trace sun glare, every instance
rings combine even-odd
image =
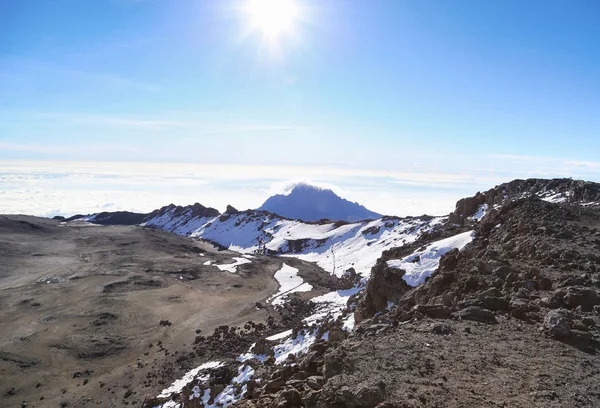
[[[262,32],[263,36],[270,41],[274,41],[278,39],[283,35],[293,30],[295,24],[299,18],[300,11],[295,0],[247,0],[246,11],[250,20],[250,25],[252,29]]]

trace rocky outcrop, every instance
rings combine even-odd
[[[473,216],[481,205],[487,204],[489,208],[500,206],[509,201],[535,196],[552,201],[563,202],[574,204],[583,203],[596,203],[600,206],[600,183],[588,182],[581,180],[564,179],[537,179],[515,180],[502,184],[482,193],[478,192],[475,196],[462,199],[457,202],[455,211],[450,214],[450,222],[461,224],[469,217]]]
[[[187,206],[177,206],[173,204],[166,206],[154,211],[148,215],[147,219],[155,218],[168,213],[174,218],[181,216],[186,215],[187,218],[209,218],[216,217],[220,215],[219,211],[213,208],[203,206],[199,203],[195,203],[195,204]]]
[[[232,206],[231,205],[227,205],[226,209],[225,214],[234,215],[234,214],[238,214],[241,212]]]
[[[364,300],[357,308],[355,312],[355,320],[359,322],[374,315],[378,311],[386,310],[388,304],[397,302],[403,294],[412,289],[403,279],[405,271],[388,267],[387,262],[385,258],[380,258],[372,270],[372,275],[367,284],[366,293]]]

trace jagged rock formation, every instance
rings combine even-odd
[[[215,209],[210,207],[206,207],[199,203],[194,204],[189,206],[177,206],[173,204],[163,207],[152,212],[147,216],[145,221],[167,213],[168,213],[175,217],[182,217],[184,216],[190,219],[193,218],[199,218],[216,217],[220,215],[219,211]]]
[[[561,203],[567,203],[588,205],[592,203],[600,203],[600,184],[581,180],[565,179],[537,179],[515,180],[502,184],[482,193],[478,193],[474,196],[462,199],[457,202],[455,211],[450,216],[450,221],[456,223],[463,223],[466,218],[473,216],[483,204],[491,208],[502,205],[505,201],[535,196],[547,201]]]
[[[225,213],[226,214],[231,214],[229,215],[238,214],[241,212],[232,206],[228,204]]]

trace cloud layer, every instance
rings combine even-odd
[[[456,200],[516,178],[539,177],[572,177],[596,181],[600,180],[600,164],[592,162],[578,162],[541,158],[497,157],[489,160],[496,168],[474,167],[470,169],[459,168],[455,170],[421,167],[403,168],[391,165],[388,170],[375,167],[287,165],[151,163],[129,162],[60,162],[6,161],[0,164],[0,213],[20,213],[47,216],[122,210],[147,212],[171,203],[185,205],[197,202],[223,210],[228,203],[240,209],[257,208],[271,195],[288,192],[300,183],[307,183],[332,190],[342,197],[359,203],[382,214],[397,215],[445,214],[453,210]],[[499,170],[519,162],[528,164],[511,170]]]

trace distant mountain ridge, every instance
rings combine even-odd
[[[499,211],[507,203],[526,198],[547,201],[551,203],[586,207],[600,206],[600,184],[570,179],[529,179],[513,181],[499,185],[490,190],[458,201],[454,212],[447,216],[437,217],[426,216],[414,217],[382,217],[354,222],[340,221],[301,221],[296,217],[284,216],[265,210],[251,210],[239,211],[229,205],[225,213],[198,204],[183,206],[169,205],[147,214],[139,214],[122,212],[97,214],[68,218],[106,225],[121,224],[137,224],[179,234],[207,240],[237,252],[248,254],[286,255],[317,263],[321,268],[340,276],[351,267],[362,276],[368,276],[375,262],[385,250],[406,245],[426,237],[444,238],[441,234],[458,234],[470,229],[488,214]]]
[[[266,200],[258,210],[267,211],[288,218],[311,222],[318,221],[322,219],[326,219],[334,221],[341,221],[354,222],[364,220],[380,218],[382,215],[368,209],[358,203],[349,201],[340,197],[331,190],[318,187],[304,183],[297,185],[288,195],[278,194],[273,196]]]

